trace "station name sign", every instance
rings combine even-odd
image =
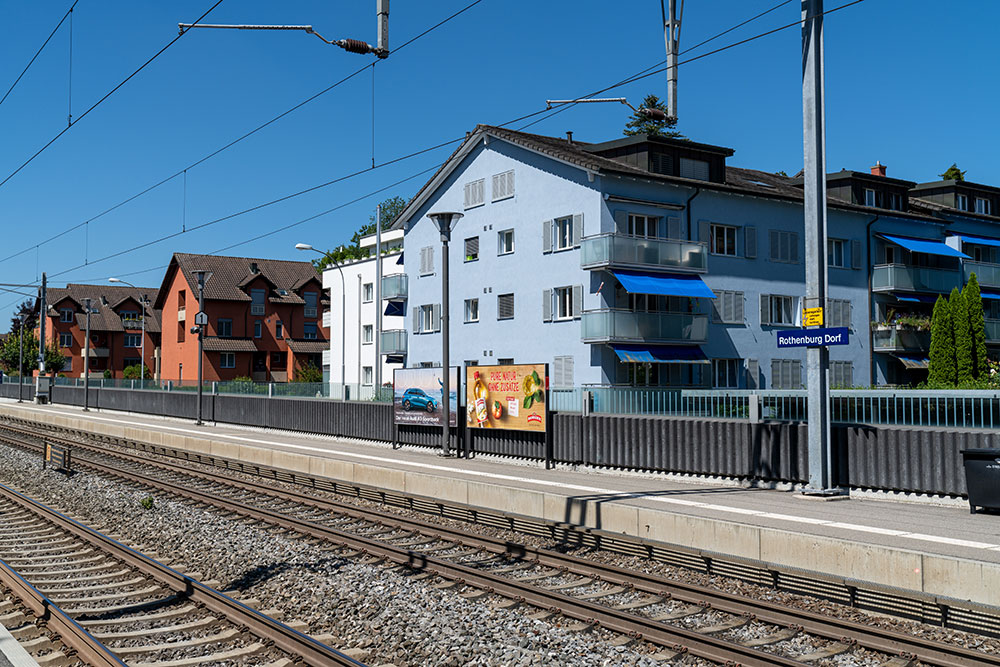
[[[847,345],[849,341],[849,329],[845,327],[836,327],[834,328],[825,328],[797,330],[777,333],[777,344],[778,348],[791,347],[811,347],[841,345]]]

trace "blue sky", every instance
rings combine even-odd
[[[195,30],[186,35],[0,188],[3,245],[0,260],[0,283],[30,283],[46,270],[53,282],[102,282],[112,275],[156,287],[172,252],[215,252],[339,206],[343,208],[287,230],[229,249],[225,254],[305,259],[295,242],[330,248],[346,241],[385,196],[410,197],[455,144],[103,262],[111,254],[372,166],[372,73],[367,71],[187,173],[148,194],[48,244],[35,246],[175,173],[356,70],[372,59],[332,47],[305,33]],[[580,97],[664,60],[659,1],[484,1],[374,67],[375,164],[462,136],[478,123],[498,124],[544,108],[544,99]],[[956,161],[972,181],[1000,185],[997,70],[1000,46],[983,27],[1000,20],[1000,3],[867,0],[826,17],[828,168],[864,170],[880,159],[890,176],[928,182]],[[67,125],[69,88],[76,117],[177,35],[177,23],[193,21],[214,3],[209,0],[179,0],[169,3],[79,0],[73,15],[72,86],[67,21],[0,108],[4,150],[0,154],[0,181]],[[694,140],[734,148],[732,165],[795,173],[802,163],[800,33],[793,28],[680,67],[679,129]],[[274,2],[224,0],[205,22],[311,24],[325,37],[375,40],[375,0]],[[4,4],[0,14],[9,31],[0,45],[0,96],[8,88],[73,1],[52,1]],[[582,105],[531,126],[528,131],[599,141],[618,137],[630,111],[619,104]],[[689,47],[774,5],[779,0],[718,0],[686,3],[681,48]],[[393,1],[389,45],[395,47],[468,4],[470,0]],[[799,19],[795,1],[685,56],[690,57]],[[605,93],[637,103],[649,92],[665,96],[665,75],[660,74]],[[0,330],[4,330],[17,295],[1,294]],[[847,2],[827,0],[827,11]]]

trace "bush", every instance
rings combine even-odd
[[[295,369],[293,377],[293,382],[306,383],[321,383],[323,380],[322,371],[311,362],[306,363],[306,364]]]
[[[149,370],[147,367],[134,364],[124,368],[123,373],[123,378],[128,380],[145,379],[151,379],[151,375]],[[146,376],[143,379],[142,375]]]
[[[112,371],[109,369],[105,369],[103,372],[103,378],[106,379],[112,379]]]

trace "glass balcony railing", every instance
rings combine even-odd
[[[1000,320],[996,319],[985,319],[984,323],[985,325],[985,337],[988,342],[995,343],[1000,343]]]
[[[703,342],[707,339],[708,316],[703,314],[660,312],[638,312],[627,310],[597,310],[582,312],[582,341],[589,343],[612,342],[639,342],[662,343],[680,342],[689,343]]]
[[[705,272],[707,268],[707,248],[705,244],[681,240],[655,239],[631,236],[615,233],[607,233],[590,237],[584,238],[581,245],[581,267],[585,269],[600,268],[610,266],[663,269],[694,272]]]
[[[964,280],[967,284],[972,273],[975,273],[978,283],[982,286],[995,287],[1000,287],[1000,264],[981,262],[967,260],[963,262],[963,274]]]
[[[381,296],[383,300],[406,300],[408,292],[407,274],[394,274],[396,275],[383,276],[381,283]]]
[[[877,292],[898,290],[948,293],[955,287],[962,289],[962,272],[957,270],[923,267],[916,267],[896,264],[874,266],[872,277],[872,290]]]
[[[930,347],[930,332],[911,329],[889,328],[887,329],[877,329],[873,332],[874,348],[876,352],[928,352]]]
[[[407,342],[405,330],[387,330],[380,333],[380,353],[383,355],[395,355],[406,354],[407,350]]]

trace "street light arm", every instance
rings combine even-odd
[[[267,25],[245,24],[191,24],[179,23],[178,27],[180,35],[193,28],[229,29],[236,30],[265,30],[288,31],[300,31],[314,35],[327,44],[337,46],[351,53],[366,54],[371,53],[382,59],[386,58],[389,53],[387,49],[376,47],[362,40],[350,39],[329,40],[314,30],[312,25]]]

